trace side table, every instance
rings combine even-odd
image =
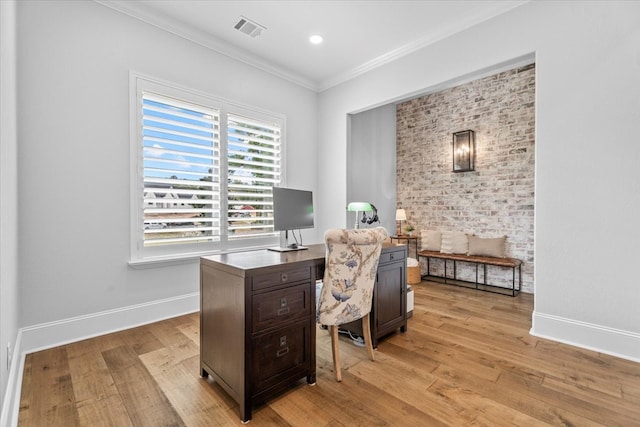
[[[390,237],[392,244],[394,240],[398,240],[398,243],[400,243],[400,240],[405,240],[408,247],[408,251],[409,250],[412,242],[415,246],[414,245],[415,251],[415,259],[417,259],[418,245],[418,237],[416,236],[402,235],[395,235]]]

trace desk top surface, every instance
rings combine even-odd
[[[308,249],[293,251],[282,252],[272,251],[265,249],[229,253],[200,257],[201,264],[221,268],[243,271],[275,266],[292,263],[301,262],[324,263],[326,253],[325,244],[314,244],[310,245],[305,245]],[[387,243],[383,245],[383,253],[385,248],[399,247],[404,245]]]
[[[227,266],[242,270],[249,270],[297,262],[303,262],[307,261],[314,262],[324,262],[325,254],[325,244],[314,244],[312,245],[304,245],[309,249],[283,252],[272,251],[265,249],[207,256],[201,257],[201,263]]]

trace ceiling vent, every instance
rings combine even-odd
[[[234,28],[245,34],[246,34],[254,38],[260,35],[262,31],[266,29],[265,27],[253,21],[252,21],[245,17],[241,16],[238,21],[234,26]]]

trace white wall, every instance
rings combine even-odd
[[[0,384],[1,388],[0,402],[4,401],[9,375],[7,367],[7,346],[15,353],[18,330],[18,285],[17,252],[18,245],[17,176],[16,94],[16,50],[15,1],[0,1],[0,8],[0,355]],[[0,425],[4,425],[5,414],[3,410]],[[15,363],[19,358],[14,358]]]
[[[243,104],[286,115],[287,123],[288,185],[314,190],[316,186],[316,163],[312,154],[316,146],[316,94],[300,87],[91,1],[30,1],[18,3],[19,98],[18,123],[20,149],[19,157],[20,267],[20,326],[26,328],[37,327],[93,314],[161,301],[170,306],[173,298],[179,312],[183,296],[198,303],[199,275],[197,262],[134,269],[128,266],[129,234],[129,71],[133,70]],[[127,322],[154,320],[134,317]]]
[[[379,222],[368,225],[359,223],[361,228],[367,227],[382,226],[386,228],[390,235],[395,234],[396,224],[395,218],[396,198],[396,110],[395,104],[391,104],[349,116],[349,141],[347,153],[347,203],[354,201],[367,201],[373,203],[378,210]],[[355,220],[355,213],[346,211],[347,219],[347,227],[353,227]]]
[[[638,219],[640,215],[640,151],[636,129],[640,119],[640,8],[639,2],[543,2],[533,1],[507,13],[324,92],[319,97],[319,145],[325,148],[320,154],[321,170],[333,164],[337,171],[320,183],[319,203],[325,208],[324,224],[335,223],[345,201],[347,114],[446,86],[449,81],[485,74],[487,70],[534,53],[537,73],[536,168],[536,266],[534,334],[633,359],[640,360],[640,292],[635,267],[640,256]]]

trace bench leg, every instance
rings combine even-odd
[[[521,290],[522,286],[521,268],[521,265],[522,264],[518,265],[518,286],[517,290],[518,294]],[[515,267],[512,267],[512,275],[513,273],[512,280],[512,297],[516,297],[515,278]]]
[[[487,279],[486,281],[487,275],[487,265],[485,264],[483,264],[483,285],[487,286]]]
[[[521,290],[522,286],[522,282],[521,263],[518,267],[518,294]]]
[[[477,290],[478,282],[478,263],[475,263],[475,273],[476,278],[475,280],[476,284],[476,288]]]
[[[420,266],[420,259],[422,258],[426,258],[427,266],[426,274],[422,276],[422,272],[420,272],[420,276],[422,280],[425,276],[429,276],[430,274],[430,257],[424,257],[420,255],[417,255],[417,259]]]

